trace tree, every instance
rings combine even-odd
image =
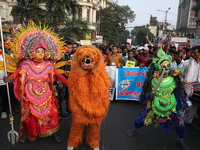
[[[100,8],[98,12],[98,15],[97,20],[99,20],[100,26],[100,35],[104,36],[104,40],[105,38],[107,41],[107,43],[114,44],[124,42],[126,39],[125,35],[127,35],[127,32],[125,26],[128,22],[133,22],[135,18],[134,12],[131,10],[129,6],[119,6],[118,4],[114,3],[109,3],[108,1],[107,5],[109,5],[105,8]],[[122,38],[123,36],[123,40]]]
[[[132,38],[130,36],[130,31],[129,30],[125,30],[119,37],[119,43],[124,43],[122,44],[126,43],[127,39],[128,39]],[[131,43],[130,42],[130,44],[131,44]]]
[[[71,18],[67,18],[65,22],[66,22],[66,27],[62,29],[61,28],[61,33],[60,35],[64,37],[81,37],[81,38],[85,37],[85,33],[89,32],[89,28],[88,27],[89,23],[87,21],[83,20],[80,18],[73,17]]]
[[[134,45],[141,45],[141,46],[145,44],[146,44],[146,38],[145,38],[148,34],[149,39],[153,39],[154,35],[151,33],[149,29],[144,26],[137,26],[139,27],[135,27],[132,31],[131,29],[131,34],[133,38],[134,36],[133,43],[134,41]]]
[[[31,19],[35,21],[41,20],[44,21],[54,27],[56,27],[61,23],[63,23],[63,19],[67,17],[67,15],[74,15],[80,12],[81,7],[76,0],[17,0],[18,4],[12,8],[11,15],[14,17],[20,15],[21,20],[20,24],[21,23],[25,20]]]

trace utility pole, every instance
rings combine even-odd
[[[165,17],[164,26],[164,30],[166,33],[167,25],[167,15],[168,11],[172,8],[169,7],[166,11],[160,10],[156,10],[158,11],[165,12]]]

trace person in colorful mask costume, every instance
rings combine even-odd
[[[13,56],[17,57],[23,60],[20,67],[11,75],[7,77],[3,77],[5,82],[14,82],[14,91],[16,98],[20,101],[21,105],[21,113],[19,137],[20,142],[24,142],[25,140],[22,135],[22,129],[24,129],[26,136],[25,136],[27,140],[33,142],[39,137],[43,137],[52,136],[57,143],[62,141],[57,134],[60,125],[59,118],[58,106],[54,88],[54,83],[57,78],[67,85],[68,81],[55,69],[53,62],[59,59],[62,52],[61,50],[63,44],[54,32],[45,27],[42,30],[41,26],[42,25],[38,26],[31,20],[27,26],[23,26],[18,30],[12,30],[15,36],[13,40],[12,47],[12,52]]]
[[[184,89],[179,75],[178,74],[178,70],[172,69],[172,58],[170,55],[166,55],[164,51],[160,48],[157,53],[157,57],[153,58],[153,64],[150,65],[143,88],[140,98],[141,103],[145,104],[140,113],[134,122],[134,128],[127,132],[127,136],[131,136],[138,133],[138,129],[145,125],[147,126],[154,123],[155,127],[159,127],[165,131],[170,131],[172,125],[177,132],[178,138],[177,144],[180,148],[185,150],[188,149],[187,145],[183,142],[183,138],[186,133],[184,122],[181,116],[178,111],[181,109],[185,109],[185,112],[188,113],[192,103],[188,100],[187,95]]]

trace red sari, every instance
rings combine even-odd
[[[57,100],[55,95],[54,86],[54,82],[56,77],[66,84],[67,84],[67,80],[60,74],[56,71],[53,65],[50,61],[44,61],[40,63],[29,60],[27,60],[22,63],[22,65],[15,73],[10,76],[14,78],[14,91],[15,95],[21,102],[21,122],[20,129],[21,131],[23,126],[25,131],[26,136],[29,141],[35,141],[39,135],[39,137],[46,137],[58,131],[60,123],[59,122],[59,116]]]

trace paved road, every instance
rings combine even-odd
[[[100,149],[103,150],[179,150],[175,143],[177,138],[174,128],[171,132],[165,132],[160,129],[156,129],[152,126],[146,127],[141,128],[138,134],[132,137],[128,137],[125,135],[126,131],[132,128],[134,119],[138,114],[142,106],[139,102],[127,101],[112,101],[110,107],[109,112],[102,124],[101,133],[101,138]],[[11,129],[9,124],[8,119],[4,120],[0,120],[0,150],[66,150],[65,146],[68,136],[71,122],[71,118],[67,120],[61,120],[61,127],[59,131],[59,135],[63,140],[62,144],[55,143],[50,137],[44,138],[39,139],[33,143],[27,142],[23,144],[17,142],[14,146],[9,143],[7,137],[7,132]],[[190,150],[200,150],[200,131],[194,129],[187,125],[187,136],[185,137],[185,141],[190,148]],[[15,112],[17,105],[15,104],[13,108],[14,117],[15,117],[14,127],[18,132],[20,114]],[[85,143],[85,139],[83,143],[77,150],[89,150],[89,147]],[[195,119],[195,123],[200,126],[200,119]]]

